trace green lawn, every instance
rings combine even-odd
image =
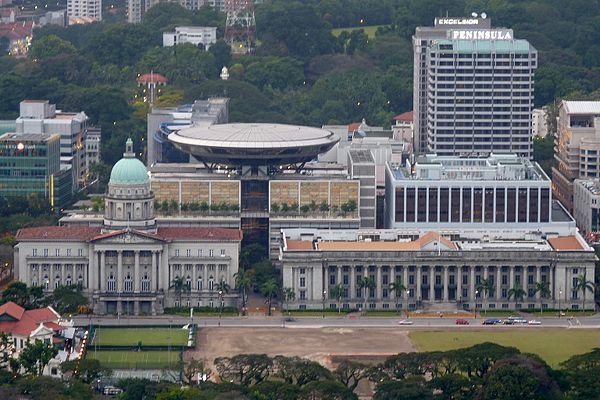
[[[537,354],[553,367],[574,355],[586,353],[597,347],[600,347],[600,336],[596,329],[559,329],[551,330],[535,328],[529,329],[510,329],[494,332],[492,328],[484,331],[457,330],[449,331],[410,331],[409,336],[419,351],[445,351],[453,349],[462,348],[489,341],[502,345],[517,347],[520,351]]]
[[[508,317],[512,316],[515,317],[520,315],[519,312],[515,311],[503,310],[489,310],[485,311],[479,311],[479,315],[481,318],[494,317]]]
[[[338,28],[332,29],[332,34],[336,37],[337,37],[344,31],[349,32],[349,33],[355,30],[358,30],[363,29],[367,35],[370,39],[375,37],[375,34],[378,28],[386,25],[376,25],[372,26],[352,27],[342,28]]]
[[[282,316],[304,316],[308,317],[323,316],[323,315],[328,316],[344,316],[349,313],[347,311],[341,310],[341,312],[328,310],[324,312],[323,311],[313,310],[285,310],[282,312]]]
[[[173,326],[171,329],[167,328],[107,328],[97,327],[95,333],[95,338],[91,345],[106,346],[137,346],[141,340],[143,346],[187,346],[189,331],[178,326]]]
[[[180,358],[179,359],[180,352],[176,351],[122,351],[95,351],[91,348],[87,353],[87,358],[99,360],[103,366],[113,369],[148,369],[177,368]]]

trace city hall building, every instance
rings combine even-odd
[[[227,306],[237,306],[237,295],[235,291],[219,293],[218,285],[223,282],[233,289],[238,268],[242,232],[238,229],[193,226],[165,226],[156,220],[154,210],[154,197],[146,168],[134,155],[132,141],[128,140],[124,157],[113,167],[105,200],[104,218],[100,224],[92,218],[86,221],[84,217],[80,218],[82,223],[62,226],[27,228],[19,230],[16,236],[18,243],[15,247],[15,268],[18,279],[30,286],[43,286],[48,292],[62,285],[80,285],[89,300],[95,314],[110,314],[153,315],[162,313],[165,307],[182,306],[203,307],[217,307],[222,303]],[[180,292],[173,287],[177,279],[185,284]]]
[[[291,309],[316,309],[341,307],[345,309],[389,309],[438,311],[498,309],[522,309],[543,308],[580,309],[583,305],[583,293],[575,288],[577,277],[586,273],[587,279],[593,279],[596,258],[594,251],[576,231],[560,236],[547,237],[532,229],[527,233],[507,235],[500,230],[489,231],[484,235],[478,233],[444,234],[434,231],[419,234],[408,230],[370,230],[336,231],[295,229],[283,231],[278,262],[283,274],[283,287],[293,289],[296,297],[288,304]],[[538,282],[547,284],[551,294],[543,298],[535,289]],[[510,289],[520,287],[526,292],[523,298],[509,298]],[[586,293],[587,299],[586,308],[594,308],[593,293]],[[399,282],[405,287],[396,297],[393,282]],[[339,284],[343,293],[339,300],[331,295]],[[485,279],[493,289],[485,293],[480,286]],[[365,286],[365,278],[369,278],[370,284]]]

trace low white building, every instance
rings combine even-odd
[[[534,109],[532,112],[532,133],[533,137],[544,137],[548,134],[548,130],[547,119],[548,111],[547,106],[539,109]]]
[[[176,27],[174,32],[163,32],[163,47],[176,46],[174,45],[189,43],[204,49],[209,49],[211,45],[215,43],[217,39],[217,27],[183,26],[185,27]]]
[[[501,230],[487,231],[482,234],[443,233],[431,231],[424,233],[413,230],[375,230],[331,231],[311,229],[290,229],[282,231],[279,262],[283,277],[283,287],[293,289],[296,298],[289,303],[290,308],[301,309],[343,308],[348,309],[390,309],[440,311],[498,309],[582,309],[584,293],[575,286],[576,280],[581,274],[593,281],[596,257],[594,251],[579,234],[547,237],[534,230],[521,234],[514,232],[507,234]],[[595,308],[593,292],[586,292],[586,309]],[[524,296],[517,298],[508,295],[514,287],[524,289]],[[543,296],[536,289],[538,283],[546,284],[550,294]],[[480,286],[485,279],[492,289],[484,293]],[[397,294],[392,284],[400,282],[405,287]],[[340,287],[342,297],[331,296]]]
[[[576,221],[578,227],[586,239],[593,242],[597,242],[600,238],[600,180],[596,179],[576,179],[574,182],[574,204],[573,215]]]

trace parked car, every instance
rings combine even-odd
[[[482,322],[483,325],[495,325],[500,324],[503,322],[499,319],[489,318],[491,319],[487,319]]]
[[[515,318],[513,320],[514,325],[515,324],[527,324],[528,321],[526,319],[519,317]]]
[[[514,324],[514,320],[511,318],[509,318],[505,320],[504,319],[503,324],[508,325],[512,325]]]
[[[414,322],[412,320],[404,319],[405,320],[401,320],[397,323],[400,325],[413,325]]]
[[[542,324],[541,321],[537,320],[529,320],[528,323],[530,325],[540,325]]]
[[[455,322],[456,325],[469,325],[469,321],[465,319],[457,319]]]

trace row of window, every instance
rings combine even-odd
[[[193,256],[193,251],[191,249],[187,249],[185,255],[186,253],[186,257],[190,257],[194,256],[199,257],[203,257],[204,253],[203,249],[197,249],[195,256],[194,254]],[[175,249],[175,257],[181,257],[182,253],[180,249]],[[214,257],[215,253],[213,249],[209,249],[208,252],[208,257]],[[221,258],[226,256],[226,250],[224,249],[220,249],[220,254]]]
[[[37,249],[33,248],[31,256],[36,257],[41,253],[43,257],[48,257],[50,253],[48,248],[44,248],[40,253]],[[61,249],[57,248],[54,251],[53,256],[60,257],[61,255],[65,255],[68,257],[73,256],[73,252],[72,249],[66,249],[65,252],[67,254],[60,254],[62,253]],[[82,257],[84,253],[82,249],[77,249],[77,255],[78,257]]]

